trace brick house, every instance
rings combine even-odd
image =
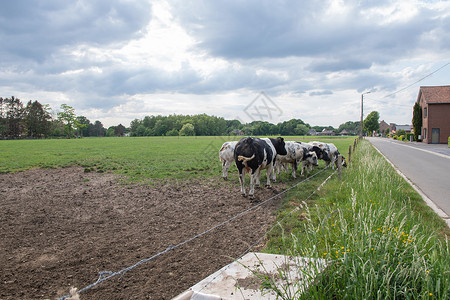
[[[388,129],[389,129],[389,125],[383,120],[379,123],[379,129],[382,135],[384,136],[384,134],[387,128]]]
[[[447,143],[450,135],[450,86],[421,86],[419,92],[416,103],[417,101],[422,109],[422,128],[421,133],[422,141],[428,143]]]

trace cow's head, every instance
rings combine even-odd
[[[287,151],[285,147],[285,145],[284,138],[280,137],[276,137],[278,138],[272,140],[273,142],[273,144],[276,150],[277,154],[282,155],[287,155]]]
[[[276,149],[278,154],[282,155],[286,155],[287,153],[286,148],[286,144],[284,142],[284,138],[283,138],[280,136],[276,138],[277,142],[275,148]]]
[[[347,167],[347,164],[344,156],[342,156],[342,165],[343,167]]]
[[[318,166],[318,159],[317,155],[314,151],[310,151],[308,154],[308,159],[311,164],[315,166]]]

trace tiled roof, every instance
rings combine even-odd
[[[450,85],[448,86],[424,86],[420,87],[419,95],[418,96],[418,100],[420,99],[420,95],[422,95],[422,99],[428,104],[433,103],[450,103]]]

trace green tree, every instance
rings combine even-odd
[[[419,141],[418,137],[421,133],[422,127],[422,108],[418,102],[416,102],[413,108],[413,117],[412,122],[414,131],[414,135],[415,141]]]
[[[306,135],[309,130],[309,129],[306,125],[302,124],[298,124],[296,128],[295,129],[295,134],[298,135]]]
[[[176,129],[174,128],[170,130],[165,134],[168,136],[177,136],[179,135],[179,131]]]
[[[119,124],[119,125],[115,127],[114,132],[115,136],[119,136],[123,137],[125,134],[125,127],[121,124]]]
[[[72,107],[66,104],[61,104],[61,109],[62,111],[57,113],[58,118],[64,125],[65,134],[66,134],[68,138],[71,138],[73,135],[74,128],[76,120],[75,109]]]
[[[77,130],[79,137],[88,136],[89,134],[89,128],[90,122],[86,117],[82,116],[77,116],[75,122],[74,121],[74,126]]]
[[[27,134],[30,137],[38,137],[47,136],[50,130],[51,122],[51,115],[48,110],[48,107],[44,106],[37,101],[32,102],[30,99],[25,109],[24,117]]]
[[[116,126],[111,126],[107,129],[106,134],[107,137],[111,137],[115,136],[115,132]]]
[[[97,121],[94,122],[94,124],[90,124],[89,127],[89,136],[104,137],[106,134],[106,130],[101,122],[97,120]]]
[[[350,132],[355,134],[359,131],[360,121],[354,121],[356,122],[351,121],[347,121],[347,122],[340,125],[337,131],[339,132],[337,133],[343,132],[341,131],[346,130]]]
[[[366,131],[368,135],[372,134],[373,131],[378,131],[379,129],[379,113],[376,111],[372,111],[366,118],[363,122],[363,126],[365,133]]]
[[[1,116],[1,120],[0,129],[3,136],[12,137],[17,137],[21,136],[24,132],[25,126],[23,118],[24,113],[24,109],[23,104],[20,99],[16,98],[13,96],[10,98],[1,99],[1,108],[0,112]]]
[[[191,123],[188,123],[184,124],[180,131],[180,136],[194,136],[195,134],[195,130],[194,125],[190,124]]]

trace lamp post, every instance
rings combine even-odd
[[[370,92],[371,91],[363,93],[361,95],[361,112],[360,129],[360,138],[364,137],[363,136],[363,99],[365,94],[369,94]]]

